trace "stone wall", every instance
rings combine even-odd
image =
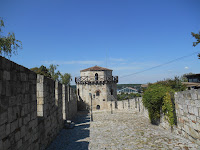
[[[125,100],[119,101],[117,101],[117,109],[122,110],[130,110],[134,111],[139,112],[145,116],[148,117],[148,110],[143,106],[142,101],[142,97],[137,97],[137,98]],[[113,104],[111,105],[114,105],[114,101]]]
[[[70,120],[76,115],[77,111],[77,96],[75,90],[76,89],[69,88],[69,92],[67,92],[71,94],[69,94],[68,103],[68,113],[67,117],[69,118],[66,118]]]
[[[39,145],[40,148],[43,149],[49,144],[51,143],[51,142],[56,136],[63,127],[62,100],[62,86],[61,84],[50,79],[42,75],[37,75],[37,107],[38,117]]]
[[[181,135],[195,142],[200,145],[200,89],[195,89],[191,90],[175,93],[175,102],[176,110],[177,122],[177,126],[176,133]]]
[[[7,149],[28,149],[30,148],[35,149],[39,149],[38,140],[38,132],[37,128],[38,124],[37,113],[36,85],[37,78],[36,74],[28,69],[21,66],[2,57],[0,57],[0,149],[6,150]]]
[[[185,137],[196,143],[200,145],[200,89],[194,89],[192,90],[184,91],[175,93],[175,105],[177,120],[177,126],[174,126],[172,131],[175,133]],[[142,101],[142,97],[128,100],[118,101],[117,103],[119,111],[120,110],[131,110],[142,113],[144,116],[148,117],[148,110],[143,106]],[[168,122],[165,118],[165,117],[161,112],[160,124],[158,125],[168,130],[172,129]]]
[[[20,150],[34,150],[45,149],[47,146],[55,137],[63,127],[64,123],[64,120],[73,118],[77,111],[77,101],[75,93],[72,90],[69,95],[70,88],[41,75],[38,75],[26,68],[4,58],[5,57],[0,57],[0,149],[3,150],[11,149]]]

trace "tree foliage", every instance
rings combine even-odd
[[[175,125],[176,123],[175,109],[173,101],[173,97],[175,97],[171,94],[173,93],[167,92],[164,97],[163,99],[162,112],[164,113],[165,117],[165,118],[169,123],[171,126]]]
[[[17,54],[17,50],[18,48],[22,48],[22,42],[18,40],[15,38],[15,34],[11,32],[8,33],[7,36],[5,36],[1,33],[4,33],[2,32],[2,28],[5,27],[4,22],[0,17],[0,55],[5,55],[3,56],[11,57],[13,53],[14,54],[16,55]]]
[[[40,74],[53,79],[53,80],[61,82],[63,84],[68,85],[70,84],[71,76],[69,73],[66,73],[62,75],[59,70],[58,72],[57,69],[58,65],[51,64],[48,69],[47,67],[46,67],[42,65],[38,68],[38,67],[31,68],[30,70],[34,71],[35,73]]]
[[[173,80],[172,78],[161,81],[155,82],[158,84],[160,84],[171,88],[175,90],[176,91],[184,91],[186,88],[186,86],[182,84],[182,82],[186,82],[187,80],[187,79],[184,75],[180,77],[179,76],[175,76]]]
[[[142,100],[144,105],[148,110],[149,114],[149,118],[150,118],[152,124],[158,124],[160,120],[160,113],[163,105],[165,105],[165,101],[164,100],[167,95],[167,93],[172,93],[171,95],[175,94],[174,93],[174,91],[171,87],[157,83],[158,84],[153,84],[149,86],[148,87],[145,91],[143,95],[143,99]],[[172,110],[175,108],[171,108],[167,110],[165,110],[171,114],[171,110]],[[173,121],[176,118],[172,118]]]
[[[51,78],[55,80],[56,81],[60,81],[60,77],[61,75],[60,71],[56,71],[58,66],[60,65],[55,65],[51,64],[48,69],[49,72],[51,76]]]
[[[66,85],[70,84],[71,76],[69,73],[65,73],[63,76],[61,73],[61,83]]]
[[[145,91],[143,95],[143,102],[144,106],[148,109],[149,115],[149,117],[151,121],[151,123],[156,124],[159,122],[160,117],[160,113],[161,111],[165,114],[165,118],[166,118],[171,126],[174,126],[172,125],[176,124],[176,119],[174,101],[174,92],[182,91],[186,89],[186,86],[181,83],[182,82],[186,82],[187,80],[188,79],[184,76],[187,74],[184,74],[184,75],[180,77],[176,76],[172,79],[168,79],[161,81],[159,81],[153,84],[147,84],[149,85],[147,89],[145,89]]]
[[[196,42],[193,42],[193,46],[195,47],[196,46],[200,43],[200,32],[198,33],[191,32],[191,34],[196,40]],[[198,56],[200,60],[200,52],[198,55]]]
[[[45,75],[43,76],[51,77],[51,73],[50,75],[48,68],[44,67],[46,66],[41,65],[38,69],[38,67],[31,68],[30,70],[31,70],[38,74]]]

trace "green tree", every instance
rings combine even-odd
[[[31,68],[30,70],[31,70],[38,74],[45,75],[43,76],[51,77],[51,73],[50,75],[48,68],[44,67],[46,66],[41,65],[38,69],[38,67]]]
[[[2,55],[10,57],[13,55],[11,54],[15,54],[15,55],[17,54],[17,50],[18,48],[22,48],[22,42],[18,40],[15,38],[15,34],[11,32],[9,32],[7,36],[2,35],[3,31],[2,33],[2,27],[6,27],[4,25],[4,20],[3,22],[2,18],[0,18],[0,55]]]
[[[198,33],[191,32],[191,34],[196,40],[196,42],[193,42],[193,46],[195,47],[196,46],[200,43],[200,32]],[[198,56],[200,60],[200,52],[198,55]]]
[[[61,75],[60,71],[56,71],[58,66],[60,65],[55,65],[51,64],[48,69],[49,72],[51,76],[51,78],[55,80],[56,81],[60,81],[60,77]]]
[[[61,73],[61,83],[66,85],[70,85],[71,75],[67,73],[66,72],[63,76]]]
[[[178,77],[180,76],[175,76],[173,80],[173,78],[169,79],[168,79],[161,81],[156,82],[156,84],[160,84],[171,88],[175,90],[176,91],[184,91],[186,88],[187,87],[180,82],[186,82],[187,80],[184,76]]]

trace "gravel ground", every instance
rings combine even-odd
[[[189,149],[200,150],[200,146],[199,146],[184,138],[174,134],[160,127],[153,125],[149,123],[148,119],[138,113],[134,112],[126,111],[115,111],[114,114],[110,114],[110,112],[102,111],[97,111],[93,113],[94,122],[90,123],[90,116],[86,114],[79,113],[77,117],[74,121],[76,124],[73,129],[63,129],[59,135],[54,141],[46,150],[88,150],[86,149],[95,150],[123,150],[146,149],[154,149],[156,150],[161,149],[165,150],[172,149],[183,149],[187,150]]]

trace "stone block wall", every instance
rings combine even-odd
[[[134,111],[139,112],[145,116],[148,117],[148,110],[143,106],[142,101],[142,97],[137,97],[137,98],[125,100],[119,101],[117,101],[117,107],[118,105],[117,109],[122,110],[130,110]]]
[[[176,110],[177,122],[177,126],[176,133],[181,135],[195,142],[200,145],[200,89],[195,89],[191,90],[185,91],[175,93],[175,102]]]
[[[175,96],[175,105],[177,120],[177,126],[173,126],[173,132],[187,138],[196,143],[200,145],[200,89],[192,89],[194,90],[189,90],[175,93],[174,98]],[[118,101],[118,109],[121,110],[131,110],[142,113],[144,116],[148,117],[148,110],[143,106],[142,101],[142,97],[128,100]],[[160,124],[158,125],[168,130],[171,130],[171,127],[165,117],[161,112]]]
[[[62,85],[58,82],[56,82],[42,75],[37,75],[37,110],[39,118],[38,127],[39,141],[39,145],[40,149],[45,149],[46,146],[51,143],[51,142],[56,136],[63,127],[63,116],[62,112],[63,108],[62,103],[63,103],[62,98]]]
[[[67,120],[68,118],[69,111],[68,113],[69,109],[68,96],[68,92],[69,86],[62,85],[62,96],[63,110],[62,108],[63,114],[63,120]]]
[[[69,92],[67,93],[70,93],[68,99],[68,118],[66,118],[71,120],[76,114],[77,112],[77,96],[75,92],[76,92],[76,90],[71,88],[69,88]]]
[[[52,141],[59,132],[63,127],[65,118],[66,119],[65,115],[71,118],[76,114],[77,110],[77,100],[75,95],[72,91],[70,98],[68,92],[67,87],[61,84],[41,75],[38,75],[30,70],[11,61],[5,58],[0,56],[0,150],[14,149],[15,150],[38,150],[45,149]],[[67,106],[69,105],[71,109]]]
[[[0,149],[6,150],[9,149],[39,149],[38,140],[38,134],[37,127],[38,123],[37,114],[36,86],[36,81],[37,77],[35,73],[26,68],[8,60],[0,56]]]
[[[71,86],[67,86],[63,85],[63,92],[62,96],[63,104],[63,119],[66,120],[71,120],[76,114],[78,110],[77,101],[78,103],[77,99],[78,100],[77,96],[75,92],[76,90],[69,87]]]

